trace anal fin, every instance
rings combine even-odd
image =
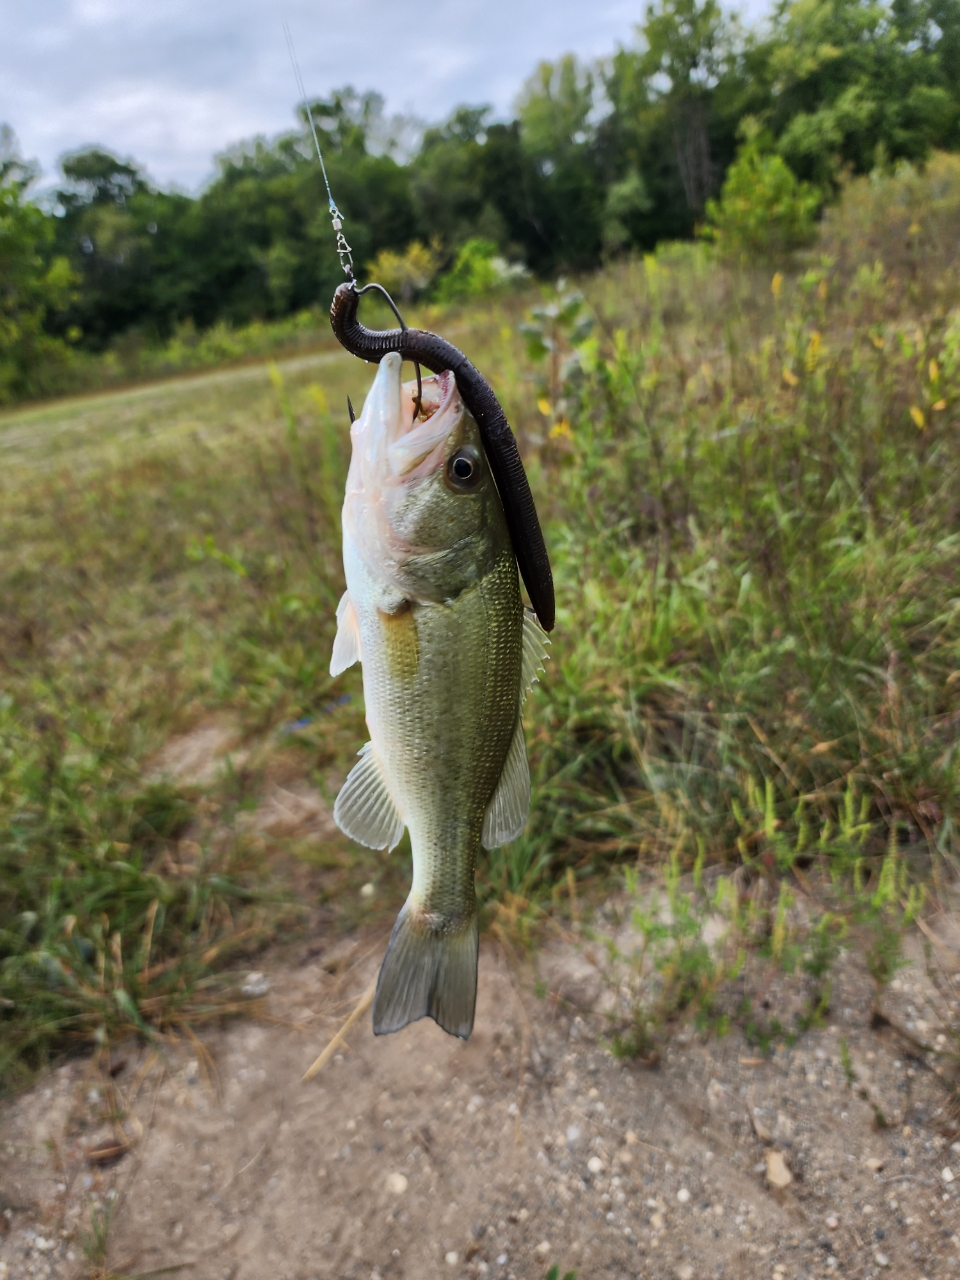
[[[496,789],[485,813],[481,835],[481,841],[486,849],[497,848],[517,838],[523,832],[529,809],[531,794],[530,778],[522,722],[518,709],[517,723],[501,776]]]
[[[330,675],[336,677],[360,659],[359,640],[359,629],[354,608],[348,591],[343,593],[336,612],[338,627],[333,646],[330,667]]]
[[[360,751],[360,759],[350,772],[336,799],[333,817],[340,829],[351,838],[370,848],[394,848],[401,838],[404,830],[404,821],[389,791],[371,744],[367,743]]]
[[[432,1017],[443,1030],[462,1039],[468,1039],[473,1029],[477,984],[478,942],[478,920],[475,913],[467,922],[435,922],[432,918],[419,913],[407,901],[397,918],[379,974],[373,1009],[373,1030],[376,1035],[390,1034],[423,1017]]]

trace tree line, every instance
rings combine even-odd
[[[36,171],[19,157],[11,130],[0,135],[0,398],[24,392],[31,362],[71,345],[98,351],[132,329],[148,341],[161,341],[187,319],[197,326],[277,318],[327,299],[341,276],[333,251],[327,201],[307,126],[311,112],[361,275],[390,253],[424,267],[414,286],[426,289],[467,243],[481,243],[539,276],[590,269],[608,258],[695,233],[740,149],[775,158],[782,170],[827,201],[847,171],[864,172],[905,159],[920,163],[933,148],[960,149],[960,0],[779,0],[761,28],[750,28],[714,0],[652,0],[631,44],[592,64],[571,55],[538,66],[519,93],[512,119],[498,119],[488,107],[461,106],[444,122],[421,130],[415,146],[403,146],[411,122],[386,120],[380,95],[346,88],[301,109],[297,127],[277,138],[241,142],[217,159],[216,176],[197,197],[156,188],[138,164],[95,147],[63,158],[57,190],[42,205],[30,200]]]

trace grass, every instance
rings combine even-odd
[[[526,318],[523,297],[434,318],[492,378],[520,433],[551,550],[558,591],[558,622],[549,670],[527,705],[535,804],[525,836],[483,863],[480,894],[514,912],[623,866],[672,864],[678,876],[715,861],[777,887],[795,871],[816,870],[881,920],[920,880],[935,889],[957,858],[957,745],[960,687],[960,272],[953,253],[960,224],[960,170],[955,159],[937,158],[924,178],[911,172],[853,183],[807,259],[762,272],[723,263],[707,246],[675,246],[552,293]],[[329,351],[290,360],[272,377],[264,365],[0,416],[0,1070],[10,1088],[65,1045],[134,1029],[151,1036],[242,1005],[221,965],[277,928],[288,852],[253,838],[238,817],[255,802],[263,777],[250,767],[212,790],[158,782],[150,765],[165,740],[212,715],[231,715],[247,740],[276,750],[281,725],[313,719],[314,730],[282,739],[298,770],[322,786],[364,739],[356,670],[332,683],[326,672],[341,586],[338,518],[347,460],[346,392],[358,403],[371,374],[347,356]],[[351,874],[350,850],[294,850]],[[877,981],[885,981],[896,955],[877,941]],[[763,946],[788,946],[774,912]]]

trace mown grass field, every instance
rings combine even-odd
[[[901,914],[911,883],[932,886],[956,864],[960,695],[960,163],[944,156],[927,171],[853,183],[804,262],[725,263],[703,246],[675,246],[561,289],[432,318],[492,379],[521,438],[558,580],[558,620],[548,673],[527,706],[535,804],[525,837],[483,863],[482,895],[540,904],[626,865],[725,863],[773,883],[815,871],[850,887],[850,901]],[[341,579],[338,520],[349,450],[345,395],[361,400],[371,372],[346,355],[328,351],[296,358],[272,375],[266,365],[6,413],[0,422],[0,1071],[10,1087],[62,1047],[134,1025],[146,1036],[230,1009],[236,995],[221,970],[234,954],[298,920],[285,878],[291,859],[252,839],[236,816],[255,804],[262,773],[249,768],[207,793],[156,781],[150,764],[167,739],[215,714],[232,714],[250,741],[277,743],[282,726],[309,719],[309,731],[281,741],[318,785],[364,741],[357,671],[331,683],[327,669]],[[291,852],[349,870],[361,856],[345,845]],[[177,852],[186,833],[196,854],[188,866]]]

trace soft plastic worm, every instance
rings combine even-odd
[[[344,283],[337,288],[330,311],[333,333],[348,352],[367,361],[378,363],[386,353],[398,352],[404,360],[418,362],[434,372],[453,372],[462,401],[477,423],[505,513],[520,573],[541,626],[551,632],[555,622],[554,586],[548,555],[533,498],[514,436],[504,412],[488,382],[463,354],[446,340],[426,330],[407,328],[382,331],[369,330],[358,320],[359,292],[354,283]]]

